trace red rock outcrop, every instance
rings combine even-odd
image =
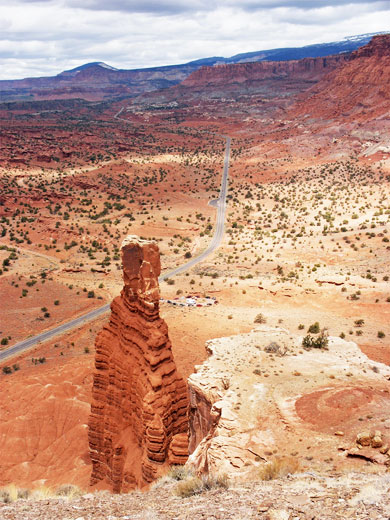
[[[203,67],[193,73],[181,83],[181,86],[193,87],[222,85],[249,82],[273,79],[303,79],[316,81],[325,74],[332,70],[348,59],[346,55],[315,58],[307,58],[300,60],[283,61],[273,62],[269,61],[222,65],[211,67]]]
[[[327,75],[316,85],[304,94],[302,99],[292,111],[291,117],[302,115],[308,115],[320,118],[338,118],[349,119],[355,121],[372,119],[386,114],[390,108],[390,93],[388,87],[390,80],[390,35],[378,35],[373,38],[370,43],[351,54],[349,60]]]
[[[91,485],[101,482],[118,492],[144,486],[155,480],[170,463],[183,464],[187,457],[187,390],[183,379],[178,375],[172,354],[167,325],[159,316],[159,294],[158,277],[160,273],[160,260],[158,247],[155,243],[128,236],[122,244],[122,257],[124,277],[124,287],[120,296],[112,302],[110,320],[96,338],[95,372],[93,386],[93,399],[89,424],[89,442],[92,465]]]

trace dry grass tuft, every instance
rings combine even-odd
[[[0,501],[4,503],[11,503],[19,499],[27,499],[31,493],[28,489],[18,488],[13,484],[11,484],[1,489],[0,490]]]
[[[78,497],[82,495],[83,495],[83,491],[77,486],[70,484],[64,484],[60,486],[55,490],[55,495],[70,498],[70,499]]]
[[[222,474],[224,475],[212,476],[209,475],[200,477],[192,476],[183,481],[179,482],[175,489],[175,494],[180,497],[184,498],[199,494],[212,489],[218,488],[227,489],[229,486],[229,480],[226,474]]]
[[[296,473],[299,469],[299,463],[297,459],[292,457],[278,457],[267,463],[260,469],[260,479],[266,481],[284,477],[290,474]]]
[[[192,473],[188,468],[184,467],[186,466],[175,465],[171,466],[170,470],[166,476],[174,480],[179,481],[184,480],[194,475]]]
[[[34,500],[39,500],[55,496],[68,497],[66,498],[72,499],[81,496],[84,492],[77,486],[70,484],[65,484],[60,486],[54,491],[50,488],[42,486],[33,490],[18,488],[13,484],[12,484],[0,489],[0,502],[7,503],[11,503],[17,500],[30,498]]]

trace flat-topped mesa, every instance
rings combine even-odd
[[[159,294],[158,277],[160,273],[160,259],[158,246],[153,242],[142,240],[134,236],[127,236],[122,245],[122,258],[124,277],[124,286],[120,296],[112,301],[110,321],[96,337],[95,371],[93,383],[91,413],[89,423],[89,445],[92,464],[91,484],[111,489],[115,492],[125,491],[147,485],[160,476],[170,464],[183,464],[188,456],[187,420],[187,392],[185,383],[178,373],[174,362],[166,322],[159,317]]]
[[[305,58],[300,60],[280,61],[275,62],[269,61],[255,62],[232,64],[225,64],[214,66],[206,66],[202,67],[193,73],[181,83],[181,86],[190,87],[202,87],[232,84],[260,81],[261,82],[268,80],[304,80],[313,82],[317,82],[320,78],[349,59],[347,55],[332,56],[313,58]]]

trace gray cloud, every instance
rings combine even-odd
[[[228,7],[244,11],[257,11],[267,9],[287,8],[309,10],[350,5],[352,9],[354,5],[363,4],[370,5],[372,9],[379,9],[384,10],[390,8],[390,0],[384,0],[266,0],[164,0],[83,0],[82,5],[79,0],[64,0],[62,5],[74,8],[86,10],[101,11],[112,11],[128,13],[147,13],[157,15],[172,15],[191,12],[204,12],[211,11],[221,8]],[[57,0],[20,0],[21,3],[30,4],[42,4],[50,6],[56,5]],[[8,0],[1,0],[0,4],[9,3]]]
[[[390,1],[340,0],[320,1],[286,0],[156,0],[82,0],[0,0],[1,11],[0,26],[0,79],[55,74],[90,61],[104,61],[118,68],[138,68],[183,63],[195,59],[214,55],[229,56],[239,53],[273,48],[299,46],[342,39],[346,35],[390,30]]]

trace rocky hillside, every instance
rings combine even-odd
[[[183,65],[134,70],[118,70],[101,63],[93,63],[50,77],[29,78],[18,80],[6,80],[0,81],[0,101],[27,100],[46,100],[79,98],[91,101],[97,101],[133,96],[141,93],[169,87],[178,83],[185,78],[198,67],[194,65]]]
[[[257,481],[224,489],[214,487],[191,496],[177,496],[180,491],[193,489],[189,481],[177,482],[171,479],[166,479],[146,493],[135,491],[129,494],[111,495],[106,492],[90,493],[72,499],[62,496],[35,499],[19,500],[13,503],[0,503],[0,517],[4,520],[48,520],[67,519],[90,520],[104,519],[117,520],[255,520],[310,520],[315,519],[328,520],[343,519],[366,520],[383,520],[388,518],[390,507],[389,488],[389,478],[387,474],[378,475],[353,473],[348,475],[318,475],[311,473],[293,475],[283,479],[264,482]]]
[[[390,109],[390,92],[388,88],[390,81],[390,35],[379,35],[374,37],[368,45],[352,53],[350,59],[341,64],[337,69],[331,72],[301,98],[299,103],[292,112],[293,115],[308,116],[325,119],[338,118],[355,122],[359,120],[367,120],[386,115]]]

